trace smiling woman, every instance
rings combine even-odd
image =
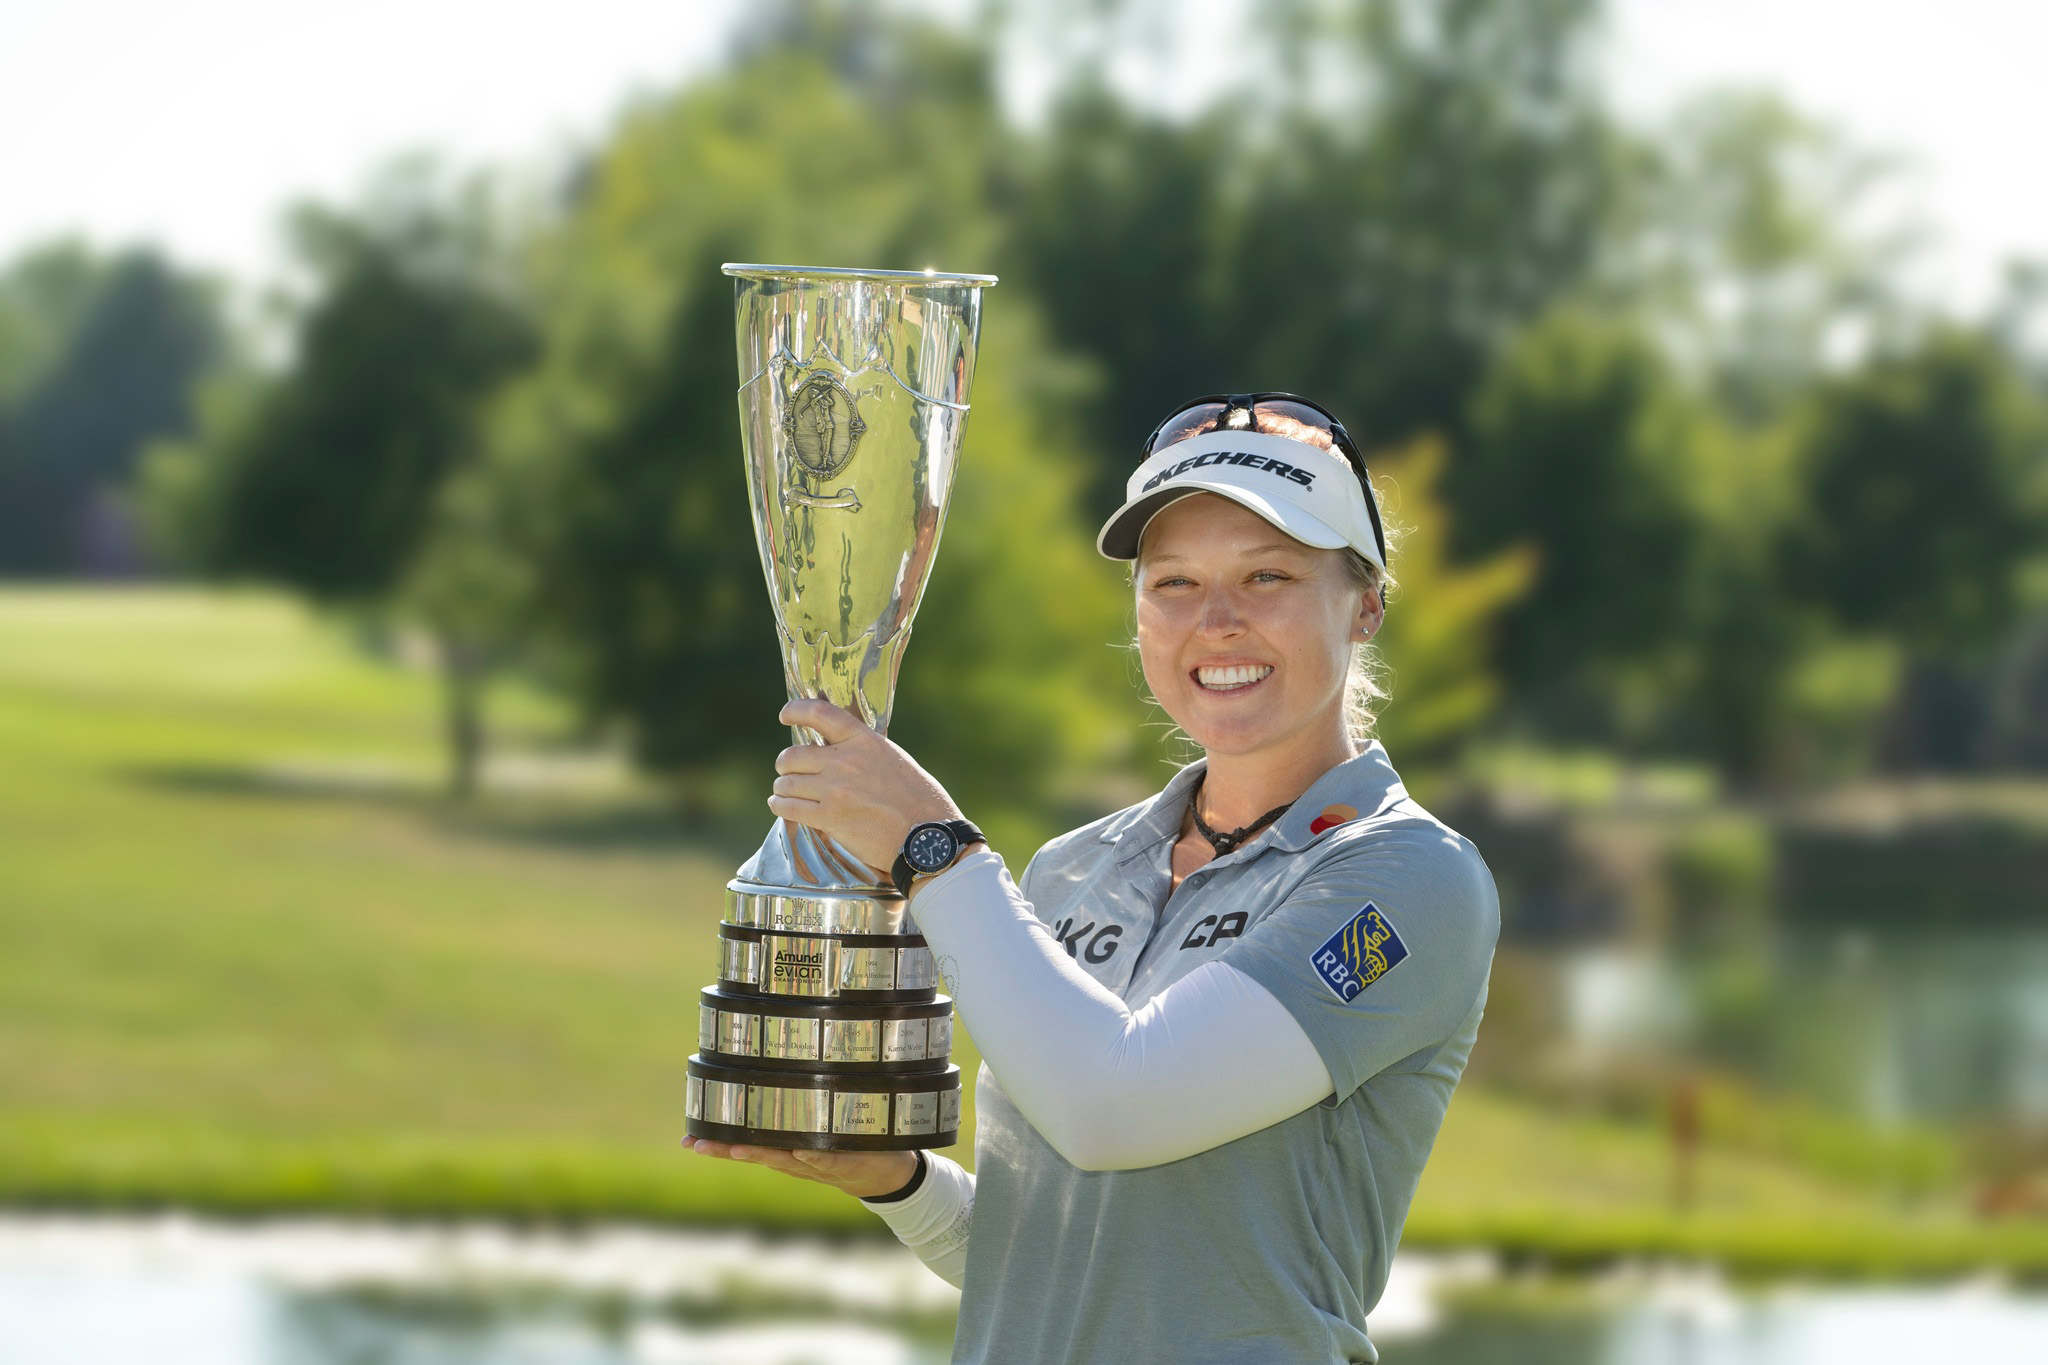
[[[986,1061],[978,1083],[977,1175],[940,1156],[786,1151],[692,1141],[699,1153],[762,1163],[863,1196],[931,1267],[963,1288],[956,1361],[1377,1361],[1367,1328],[1423,1166],[1476,1036],[1499,921],[1494,885],[1474,847],[1410,799],[1355,701],[1378,695],[1359,657],[1384,620],[1388,547],[1363,460],[1338,421],[1305,399],[1263,393],[1197,400],[1161,424],[1097,544],[1106,557],[1134,561],[1140,658],[1154,698],[1204,752],[1155,798],[1049,842],[1015,883],[938,782],[893,744],[823,701],[792,702],[782,717],[826,739],[781,754],[772,810],[823,831],[878,868],[910,856],[912,907]],[[925,856],[942,829],[947,859]]]
[[[1354,643],[1364,643],[1384,614],[1376,596],[1355,589],[1338,553],[1282,537],[1259,515],[1219,494],[1203,492],[1174,503],[1151,519],[1138,560],[1138,639],[1145,675],[1155,697],[1217,764],[1223,755],[1282,752],[1320,773],[1349,739],[1342,709]]]

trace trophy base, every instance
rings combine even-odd
[[[956,1145],[960,1138],[957,1129],[930,1135],[872,1136],[808,1134],[776,1129],[759,1129],[690,1119],[686,1126],[687,1136],[726,1143],[785,1149],[824,1150],[862,1152],[932,1149]]]
[[[957,1143],[962,1102],[959,1068],[949,1062],[953,1002],[938,993],[935,958],[893,888],[806,885],[775,875],[803,843],[785,821],[727,889],[716,984],[699,995],[698,1046],[688,1065],[687,1133],[694,1138],[788,1149],[864,1151],[914,1150]]]
[[[957,1141],[960,1117],[960,1071],[956,1065],[923,1072],[811,1074],[729,1066],[693,1056],[688,1063],[687,1130],[689,1136],[772,1147],[854,1151],[907,1150],[951,1145]]]

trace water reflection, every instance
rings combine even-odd
[[[301,1365],[733,1365],[931,1365],[948,1357],[943,1340],[918,1340],[907,1331],[834,1320],[693,1325],[658,1313],[609,1311],[594,1304],[536,1303],[511,1292],[497,1300],[468,1296],[296,1290],[262,1281],[173,1276],[91,1279],[70,1275],[0,1275],[0,1358],[14,1365]]]
[[[695,1325],[656,1314],[632,1312],[614,1315],[586,1306],[525,1304],[412,1296],[294,1293],[279,1295],[269,1318],[268,1353],[248,1358],[248,1365],[354,1365],[358,1362],[402,1362],[406,1365],[811,1365],[935,1365],[948,1357],[944,1340],[918,1341],[905,1331],[834,1320]]]
[[[613,1231],[579,1236],[514,1234],[487,1228],[404,1230],[308,1224],[237,1228],[175,1220],[10,1220],[0,1220],[0,1359],[11,1365],[582,1365],[915,1365],[946,1360],[953,1296],[912,1261],[874,1243],[768,1242],[749,1237]],[[2048,1295],[2016,1293],[1989,1282],[1941,1288],[1735,1290],[1708,1271],[1640,1268],[1566,1282],[1504,1275],[1487,1256],[1401,1256],[1373,1329],[1386,1365],[1854,1365],[1934,1353],[1971,1361],[2048,1362]]]
[[[1945,1287],[1860,1288],[1793,1286],[1739,1292],[1699,1271],[1632,1271],[1589,1281],[1510,1284],[1498,1281],[1452,1299],[1435,1328],[1415,1338],[1382,1344],[1382,1365],[1863,1365],[1925,1356],[2013,1365],[2048,1361],[2048,1296],[2017,1294],[1989,1282]]]
[[[1555,968],[1563,1033],[1589,1067],[1650,1046],[1685,1055],[1704,1050],[1788,1091],[1876,1124],[2004,1119],[2036,1124],[2048,1121],[2048,933],[1910,933],[1856,929],[1783,934],[1750,952],[1686,953],[1608,945],[1560,953]]]
[[[2018,1299],[1990,1286],[1932,1290],[1791,1290],[1729,1303],[1711,1315],[1676,1313],[1654,1303],[1635,1306],[1619,1314],[1607,1333],[1602,1352],[1587,1359],[1622,1365],[1853,1365],[1935,1356],[1969,1362],[2048,1362],[2048,1301]]]
[[[618,1227],[587,1232],[522,1233],[492,1226],[396,1227],[306,1221],[232,1225],[165,1216],[151,1219],[0,1218],[0,1361],[8,1365],[183,1365],[800,1365],[805,1362],[916,1365],[945,1360],[958,1295],[892,1242],[764,1238],[740,1233],[676,1233]]]

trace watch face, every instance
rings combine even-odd
[[[904,857],[917,872],[930,873],[943,869],[953,860],[960,843],[951,831],[939,824],[925,824],[913,831],[904,846]]]

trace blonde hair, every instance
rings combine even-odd
[[[1344,708],[1347,732],[1360,745],[1374,737],[1380,706],[1391,699],[1391,671],[1375,644],[1368,640],[1355,645],[1345,687]],[[1321,450],[1343,467],[1350,477],[1359,477],[1348,461],[1325,429],[1297,421],[1281,413],[1259,413],[1254,419],[1259,430],[1287,437]],[[1378,593],[1384,612],[1389,594],[1399,586],[1396,579],[1353,547],[1346,545],[1341,551],[1347,576],[1360,591]],[[1376,497],[1376,489],[1367,493],[1381,509],[1385,554],[1391,560],[1398,529],[1385,519],[1384,500]]]
[[[1380,705],[1391,699],[1391,672],[1373,640],[1358,642],[1354,647],[1345,686],[1344,704],[1347,732],[1354,741],[1362,744],[1374,737]],[[1384,610],[1388,595],[1398,586],[1395,579],[1354,548],[1347,546],[1341,552],[1347,576],[1360,591],[1378,593]],[[1382,528],[1392,537],[1391,526]]]

